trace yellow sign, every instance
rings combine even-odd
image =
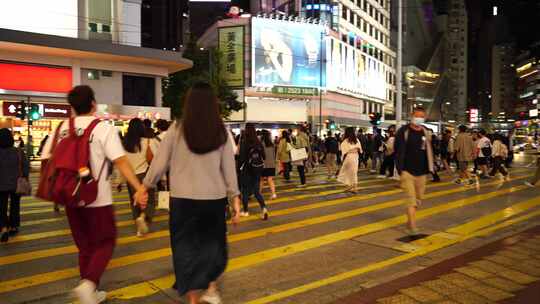
[[[221,73],[227,85],[233,87],[244,87],[244,26],[236,26],[234,27],[225,27],[219,29],[219,49],[223,57],[221,59]]]

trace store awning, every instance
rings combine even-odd
[[[111,43],[110,41],[92,40],[88,40],[27,32],[5,29],[0,28],[0,50],[55,56],[83,59],[91,59],[115,62],[151,65],[161,67],[166,67],[170,73],[192,68],[193,62],[182,57],[181,53],[169,51],[125,45]]]

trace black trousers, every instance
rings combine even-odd
[[[20,225],[20,206],[21,196],[15,193],[15,191],[0,191],[0,229],[7,228],[18,228]],[[8,214],[8,200],[9,202],[9,217]]]
[[[297,168],[300,178],[301,184],[304,185],[306,184],[305,167],[305,166],[301,165],[303,166],[297,166]]]
[[[502,166],[505,162],[502,158],[498,156],[493,158],[493,167],[490,173],[489,174],[490,176],[494,176],[499,172],[504,176],[508,175],[508,173],[506,169]]]
[[[392,155],[388,156],[384,156],[383,162],[382,162],[380,170],[380,175],[386,175],[390,177],[392,177],[394,174],[394,156]],[[388,169],[389,173],[387,175],[386,172]]]

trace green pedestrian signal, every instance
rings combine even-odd
[[[41,119],[41,113],[39,111],[39,106],[36,104],[32,104],[31,106],[29,116],[30,114],[30,119],[35,121]]]

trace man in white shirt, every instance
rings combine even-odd
[[[138,191],[135,195],[135,201],[141,204],[146,204],[148,197],[144,188],[137,178],[128,162],[116,128],[106,122],[99,122],[92,132],[89,143],[90,153],[90,168],[95,180],[99,178],[97,199],[85,207],[66,207],[66,212],[74,240],[79,250],[79,263],[81,282],[74,292],[81,304],[95,304],[100,303],[106,299],[106,292],[96,290],[100,280],[112,256],[116,240],[116,225],[114,216],[112,192],[109,177],[109,168],[112,162],[127,180]],[[68,93],[68,101],[75,112],[75,128],[83,130],[95,119],[96,103],[93,90],[88,86],[76,86]],[[52,135],[45,144],[42,155],[42,159],[48,159],[52,156],[51,151],[52,144],[56,139]],[[60,126],[59,139],[66,137],[68,133],[68,123],[64,123]]]

